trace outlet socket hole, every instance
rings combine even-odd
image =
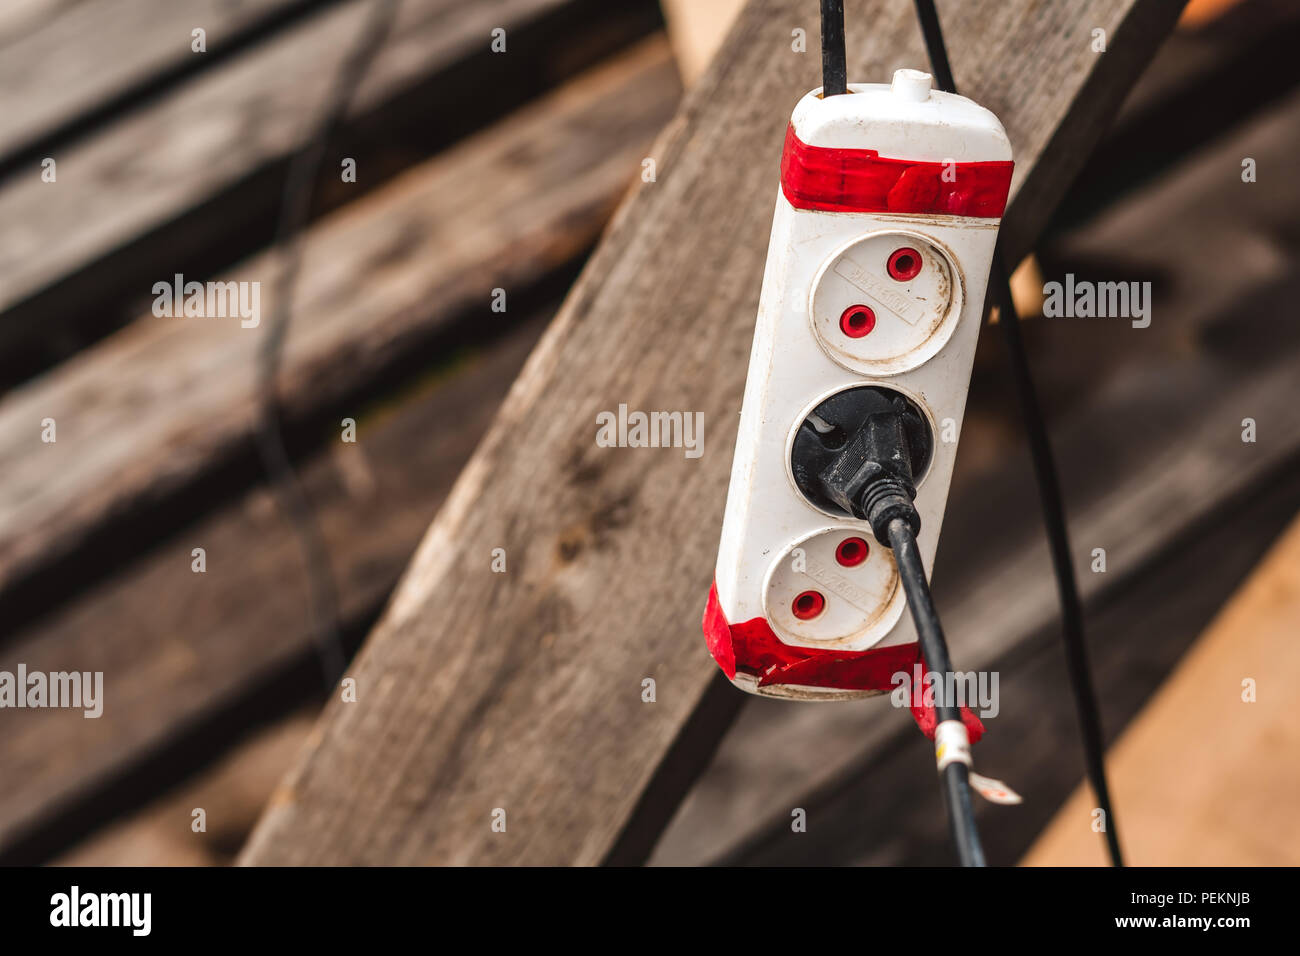
[[[810,620],[821,614],[825,607],[825,597],[817,591],[808,590],[798,595],[792,603],[792,613],[798,620]]]
[[[855,567],[862,564],[867,558],[869,554],[869,546],[867,541],[860,537],[850,537],[840,543],[836,550],[836,560],[843,567]]]
[[[845,310],[841,318],[840,325],[842,332],[850,338],[861,338],[867,336],[876,326],[876,317],[874,311],[870,307],[863,305],[854,305]]]
[[[922,266],[922,257],[918,251],[910,247],[902,247],[892,253],[888,261],[887,271],[891,278],[901,282],[909,281],[914,278],[920,273]]]

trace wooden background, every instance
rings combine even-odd
[[[291,452],[321,525],[338,589],[356,704],[320,686],[299,542],[269,493],[251,440],[261,328],[150,315],[151,284],[172,276],[261,281],[268,316],[279,262],[270,241],[288,159],[310,136],[331,77],[368,12],[362,0],[31,2],[0,16],[0,486],[0,668],[104,670],[106,705],[99,721],[56,710],[0,712],[0,861],[129,863],[370,862],[940,863],[951,859],[930,760],[908,718],[877,700],[825,706],[747,699],[719,681],[698,632],[719,526],[785,121],[794,99],[818,82],[816,3],[756,0],[741,11],[709,66],[704,33],[646,0],[408,0],[329,157],[314,205],[280,382]],[[1154,282],[1153,326],[1024,319],[1061,464],[1108,732],[1139,734],[1117,754],[1118,807],[1149,833],[1140,754],[1177,734],[1177,706],[1136,716],[1300,506],[1296,314],[1299,189],[1292,176],[1300,110],[1290,58],[1300,18],[1284,0],[1195,5],[1170,37],[1181,4],[1156,0],[939,3],[962,90],[1000,114],[1017,150],[1017,178],[1004,236],[1016,259],[1031,252],[1042,275]],[[977,759],[1028,797],[1022,808],[979,808],[991,859],[1015,863],[1051,822],[1030,860],[1089,859],[1080,753],[1064,681],[1046,549],[998,338],[983,336],[934,586],[959,666],[1000,671],[1003,706]],[[1300,845],[1194,836],[1230,814],[1239,795],[1206,785],[1172,837],[1131,843],[1139,862],[1297,862]],[[595,413],[619,405],[705,412],[705,457],[595,448]],[[851,75],[872,78],[925,62],[909,2],[850,3]],[[1206,638],[1236,686],[1263,658],[1233,651],[1252,634],[1284,634],[1295,607],[1276,601],[1258,628],[1246,609],[1220,619]],[[1257,753],[1276,711],[1213,710],[1256,791],[1294,792]],[[342,156],[357,159],[357,184],[334,178]],[[205,26],[209,52],[191,52],[190,29]],[[1259,442],[1240,442],[1241,418],[1259,422]],[[343,417],[358,421],[357,443],[338,441]],[[790,833],[793,807],[808,811],[808,833]],[[1189,754],[1165,773],[1204,775]],[[492,28],[507,30],[508,53],[489,51]],[[1242,158],[1257,160],[1259,182],[1241,183]],[[1107,573],[1089,571],[1094,547],[1107,548]],[[39,441],[44,417],[57,419],[58,442]],[[42,158],[57,160],[58,182],[41,182]],[[192,548],[206,549],[207,572],[191,572]],[[1107,53],[1089,49],[1093,29],[1107,30]],[[790,49],[793,30],[807,30],[808,54]],[[191,831],[193,808],[207,810],[207,832]],[[641,701],[643,678],[656,679],[657,702]],[[493,289],[507,290],[508,311],[492,312]],[[685,38],[705,49],[675,62]],[[1237,527],[1206,522],[1229,508]],[[510,570],[491,573],[498,546]]]

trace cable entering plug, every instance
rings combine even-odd
[[[910,399],[894,390],[868,385],[841,392],[823,402],[803,421],[792,448],[792,469],[797,486],[814,505],[833,513],[868,521],[879,543],[889,547],[887,527],[896,517],[905,521],[915,534],[920,532],[920,517],[912,503],[916,493],[916,483],[928,465],[934,446],[928,421]]]

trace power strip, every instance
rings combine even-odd
[[[803,699],[853,698],[891,689],[896,672],[909,673],[917,657],[917,641],[891,551],[875,539],[870,527],[819,494],[816,473],[874,409],[902,408],[924,454],[912,462],[923,529],[918,539],[928,577],[932,567],[959,437],[995,242],[1012,175],[1010,142],[995,115],[964,97],[933,90],[929,73],[899,69],[890,84],[853,84],[846,95],[823,97],[818,89],[799,101],[789,126],[715,577],[703,623],[710,651],[735,685],[754,694]]]

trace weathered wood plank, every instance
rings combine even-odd
[[[326,407],[375,379],[421,342],[467,317],[507,321],[490,309],[494,287],[519,293],[585,252],[594,242],[622,192],[635,176],[652,137],[671,114],[681,89],[662,36],[398,179],[367,199],[325,219],[306,239],[295,326],[284,359],[280,390],[290,419]],[[0,477],[0,595],[12,597],[19,582],[56,565],[95,535],[190,484],[233,455],[244,453],[256,410],[255,358],[265,327],[242,328],[239,319],[158,318],[147,314],[115,336],[0,401],[0,456],[8,463]],[[274,309],[276,262],[261,254],[221,279],[262,282],[262,315]],[[57,442],[41,443],[41,422],[46,417],[57,421]]]
[[[338,575],[345,633],[372,621],[462,463],[467,459],[541,328],[519,317],[532,295],[512,294],[507,315],[489,313],[492,288],[518,289],[569,263],[590,245],[675,102],[679,87],[663,37],[593,71],[494,129],[313,227],[307,235],[304,285],[320,285],[337,310],[309,294],[286,356],[285,372],[308,377],[313,392],[285,391],[295,406],[330,405],[359,420],[360,444],[343,446],[307,469],[306,482]],[[103,661],[110,703],[99,721],[70,720],[62,711],[24,711],[0,757],[0,775],[17,782],[0,799],[0,860],[37,862],[109,814],[146,796],[145,779],[167,778],[155,759],[189,737],[244,718],[240,701],[264,686],[281,695],[303,682],[284,675],[305,670],[309,689],[317,681],[302,587],[266,584],[301,581],[299,546],[260,490],[163,540],[136,564],[0,645],[0,659],[44,670]],[[213,466],[212,427],[230,432],[218,442],[238,442],[249,426],[251,366],[257,330],[190,328],[151,319],[95,348],[45,382],[47,400],[87,414],[94,405],[117,404],[115,432],[79,427],[66,467],[91,467],[86,488],[103,481],[138,502],[158,498],[158,465],[166,461],[181,482]],[[384,350],[401,351],[408,367],[429,345],[428,331],[452,322],[459,310],[491,319],[474,337],[487,342],[515,328],[487,357],[425,395],[358,415],[351,394],[385,367]],[[209,551],[208,572],[191,574],[188,554],[197,545]],[[140,402],[141,382],[179,390],[157,401]],[[342,292],[361,273],[369,277],[365,295]],[[125,437],[136,450],[114,461],[114,445]],[[158,373],[189,368],[188,376],[158,384]],[[468,178],[495,187],[472,192],[456,188]],[[154,422],[135,433],[127,426],[138,415]],[[188,407],[177,395],[207,393]],[[132,473],[131,458],[154,462]]]
[[[57,614],[0,647],[0,668],[11,672],[19,661],[34,671],[103,670],[104,710],[97,720],[59,709],[5,711],[6,746],[0,750],[0,773],[9,783],[0,796],[0,862],[39,863],[113,816],[146,800],[228,741],[269,706],[277,713],[321,691],[299,543],[265,488],[257,488],[164,541],[118,576],[60,608]],[[522,323],[503,342],[417,387],[404,401],[357,413],[357,444],[336,444],[307,463],[302,475],[334,570],[344,640],[373,622],[430,520],[488,425],[492,415],[546,321],[540,316]],[[205,549],[206,571],[197,575],[191,569],[191,548]]]
[[[58,349],[57,333],[76,335],[82,324],[103,335],[104,311],[123,301],[150,301],[152,285],[178,271],[191,273],[231,263],[271,235],[288,159],[315,130],[329,83],[371,13],[369,0],[342,0],[178,85],[87,138],[56,151],[58,182],[42,182],[39,167],[4,182],[0,199],[0,347],[15,376]],[[649,0],[621,8],[584,0],[402,0],[392,32],[351,101],[350,122],[335,145],[358,160],[358,183],[344,187],[328,175],[336,202],[376,185],[398,165],[443,144],[442,132],[513,108],[595,57],[651,30]],[[514,41],[505,55],[490,53],[491,31],[501,26]],[[479,108],[470,114],[461,105],[473,89]],[[557,44],[556,31],[572,45]],[[337,171],[339,156],[326,164]]]
[[[1292,52],[1300,42],[1300,7],[1288,0],[1244,0],[1214,11],[1215,17],[1207,21],[1185,16],[1179,29],[1163,45],[1117,117],[1110,135],[1091,157],[1053,219],[1053,230],[1086,221],[1095,211],[1145,187],[1153,178],[1240,124],[1245,117],[1287,97],[1300,83],[1300,73],[1291,67]],[[1195,104],[1195,122],[1189,122],[1188,104]]]
[[[744,0],[661,0],[669,35],[683,78],[688,85],[692,84],[703,74],[744,4]]]
[[[0,49],[40,28],[42,24],[75,6],[81,0],[13,0],[0,7]]]
[[[1243,155],[1255,156],[1266,168],[1282,168],[1300,146],[1300,95],[1253,120],[1243,132],[1184,164],[1176,173],[1062,241],[1052,254],[1063,270],[1084,262],[1124,263],[1132,276],[1155,280],[1158,290],[1150,329],[1107,326],[1112,320],[1044,320],[1026,329],[1051,345],[1038,354],[1040,377],[1055,405],[1075,408],[1052,428],[1066,486],[1080,585],[1090,608],[1164,556],[1171,543],[1198,526],[1208,509],[1272,477],[1300,448],[1300,432],[1288,427],[1300,350],[1286,318],[1285,302],[1294,301],[1296,248],[1283,226],[1300,214],[1300,184],[1283,175],[1263,184],[1241,184],[1235,172]],[[687,801],[657,851],[656,862],[686,864],[740,858],[788,826],[789,808],[806,805],[811,794],[833,792],[882,752],[887,734],[913,735],[907,720],[877,727],[869,701],[828,708],[749,707],[720,751],[715,771]],[[1056,597],[1037,512],[1023,451],[1012,448],[1005,464],[972,462],[965,438],[935,571],[936,595],[960,667],[993,666],[1054,620]],[[1269,422],[1268,448],[1240,443],[1240,419],[1248,415]],[[1188,395],[1221,394],[1223,417],[1209,420],[1187,401]],[[974,385],[970,399],[974,410],[993,399],[1001,362],[993,375]],[[1091,573],[1091,549],[1100,546],[1108,550],[1108,573]],[[987,600],[1014,581],[1014,602]],[[1151,510],[1134,517],[1125,501]],[[991,562],[986,548],[990,539],[1000,542]]]
[[[261,807],[310,732],[317,713],[316,706],[309,706],[259,729],[194,778],[149,802],[124,820],[108,826],[50,862],[54,866],[216,866],[229,864],[259,815]],[[194,809],[204,809],[206,830],[194,832]]]
[[[1110,778],[1117,805],[1123,807],[1126,856],[1138,866],[1295,866],[1300,860],[1300,832],[1294,825],[1295,794],[1300,787],[1300,763],[1291,758],[1300,750],[1300,731],[1294,719],[1294,688],[1300,677],[1300,643],[1294,638],[1300,627],[1300,522],[1294,522],[1109,753]],[[1091,837],[1092,797],[1085,789],[1074,792],[1023,861],[1028,865],[1105,865]]]
[[[698,629],[711,572],[755,310],[787,107],[817,82],[817,57],[790,52],[790,29],[813,14],[792,0],[750,2],[715,61],[656,150],[658,178],[624,208],[568,303],[517,381],[498,421],[459,481],[354,670],[362,698],[356,705],[330,705],[317,739],[272,803],[242,858],[247,863],[597,863],[607,857],[634,805],[715,674]],[[1016,190],[1004,231],[1012,258],[1021,255],[1180,5],[1160,2],[966,3],[945,13],[964,91],[1000,113],[1017,151]],[[680,452],[596,448],[595,415],[622,403],[631,408],[702,411],[708,432],[703,458],[688,461]],[[910,6],[874,2],[856,11],[865,28],[851,34],[851,76],[887,77],[892,67],[924,63]],[[1086,45],[1093,27],[1107,28],[1112,52],[1098,58]],[[509,554],[509,573],[493,574],[489,555],[498,546]],[[641,700],[645,678],[657,680],[657,703]],[[496,808],[507,811],[506,833],[491,828]]]
[[[71,5],[45,4],[38,20],[34,9],[22,32],[0,23],[0,166],[10,156],[138,91],[159,75],[172,76],[202,67],[205,58],[219,56],[233,42],[319,4],[320,0],[187,0],[183,4],[163,0],[99,0]],[[192,51],[191,30],[205,29],[206,54]]]

